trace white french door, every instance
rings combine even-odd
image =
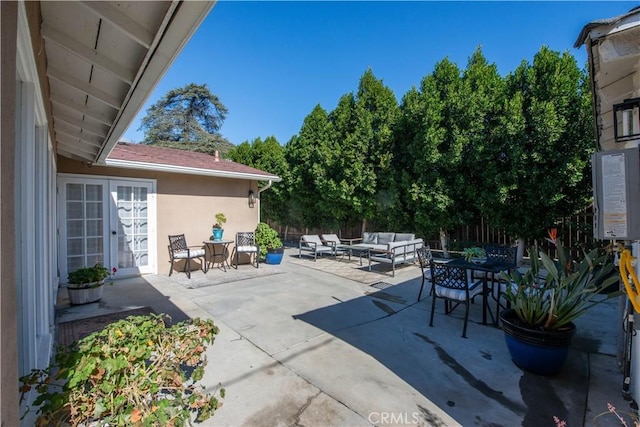
[[[155,182],[142,180],[117,180],[81,177],[83,176],[60,176],[59,181],[60,209],[60,260],[59,264],[61,282],[65,283],[69,272],[81,267],[94,265],[99,262],[110,269],[117,268],[119,277],[155,272]]]
[[[111,259],[116,261],[115,265],[123,275],[129,275],[153,272],[152,264],[149,252],[150,248],[155,246],[150,245],[150,211],[149,207],[154,185],[148,182],[132,181],[110,181],[110,188],[112,204],[110,223],[111,227]]]

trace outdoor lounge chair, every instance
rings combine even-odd
[[[465,311],[462,337],[466,338],[466,334],[469,314],[469,305],[474,297],[482,293],[483,290],[482,281],[478,281],[468,280],[471,278],[466,268],[437,263],[432,259],[430,263],[432,282],[432,307],[429,326],[433,327],[433,322],[435,310],[436,299],[443,299],[445,304],[445,314],[449,314],[460,304],[465,304]]]
[[[189,279],[191,278],[191,260],[194,259],[201,258],[201,269],[206,273],[205,249],[200,246],[187,246],[186,239],[184,234],[179,235],[168,235],[169,243],[168,248],[171,262],[169,276],[171,276],[175,260],[185,260],[185,271],[184,271]]]
[[[318,254],[322,255],[323,254],[336,255],[333,247],[324,244],[318,235],[302,235],[299,242],[299,257],[300,259],[303,251],[312,253],[316,262]]]
[[[340,247],[346,244],[346,241],[341,239],[335,234],[324,234],[321,236],[321,240],[325,246],[331,246],[333,249],[334,255],[337,255],[338,252],[345,253],[346,249]]]

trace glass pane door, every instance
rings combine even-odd
[[[149,198],[152,188],[151,184],[135,182],[113,181],[111,185],[111,194],[113,199],[112,222],[112,259],[117,260],[118,274],[126,275],[152,272],[150,256],[149,219]]]
[[[107,244],[104,231],[107,208],[105,201],[105,190],[106,184],[98,181],[89,183],[79,181],[69,180],[63,183],[63,191],[62,198],[64,211],[61,216],[63,223],[61,230],[61,255],[65,261],[61,265],[61,282],[66,283],[68,273],[82,267],[91,266],[100,263],[109,267]]]

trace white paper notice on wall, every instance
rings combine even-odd
[[[623,237],[628,235],[628,220],[627,197],[625,159],[625,153],[619,152],[615,153],[602,155],[601,159],[602,173],[602,196],[603,230],[605,238],[610,238]]]

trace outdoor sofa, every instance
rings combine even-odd
[[[361,247],[366,246],[370,248],[369,255],[369,271],[373,262],[384,263],[392,265],[392,275],[395,276],[395,269],[397,265],[418,262],[417,250],[423,246],[423,239],[419,238],[415,238],[415,234],[411,233],[379,232],[364,232],[362,239],[357,239],[354,243]]]

